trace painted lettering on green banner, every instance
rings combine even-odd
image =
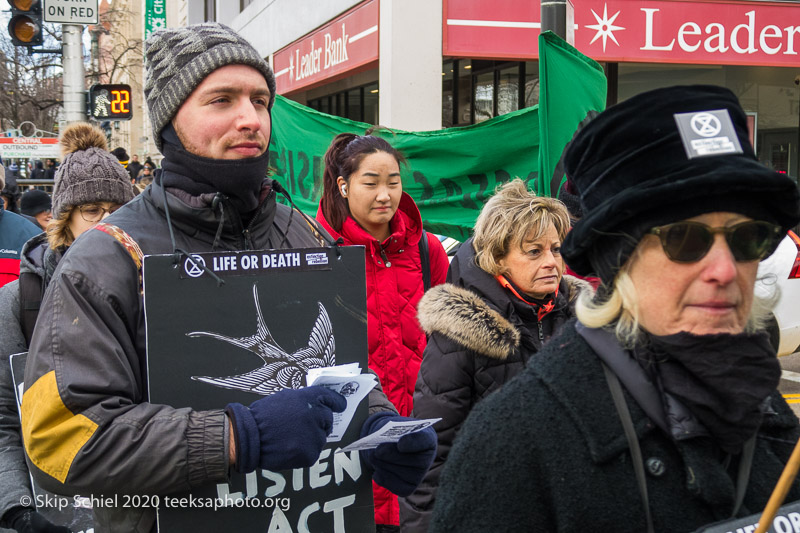
[[[410,194],[419,207],[426,229],[462,240],[470,235],[479,211],[498,186],[516,177],[526,180],[531,188],[537,188],[538,142],[538,108],[532,107],[495,118],[477,125],[426,132],[384,131],[377,132],[408,157],[408,166],[401,169],[404,191]],[[321,196],[325,153],[334,136],[343,132],[363,134],[370,125],[324,114],[278,96],[273,109],[273,129],[270,150],[273,175],[288,190],[297,206],[311,216],[315,216]]]

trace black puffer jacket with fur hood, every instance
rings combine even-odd
[[[443,418],[435,426],[438,438],[437,455],[424,481],[410,497],[401,500],[401,528],[404,533],[427,532],[442,469],[456,435],[474,405],[522,371],[528,359],[537,353],[541,347],[574,313],[574,306],[579,292],[593,290],[587,282],[565,275],[560,284],[554,307],[540,322],[535,309],[502,287],[494,277],[478,267],[474,259],[475,255],[471,239],[463,243],[451,264],[447,283],[429,290],[418,305],[418,320],[429,337],[415,389],[413,416],[420,418]]]

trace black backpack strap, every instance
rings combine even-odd
[[[42,279],[34,273],[30,272],[21,272],[19,279],[19,286],[20,323],[26,346],[30,346],[32,335],[39,313],[43,297]]]
[[[430,289],[431,285],[431,276],[429,252],[428,233],[423,230],[423,235],[419,242],[419,248],[423,280],[424,290],[426,291]]]

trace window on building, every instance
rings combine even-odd
[[[617,80],[608,79],[610,84],[616,82],[618,89],[618,100],[623,101],[634,95],[657,88],[675,85],[709,84],[727,87],[736,95],[748,116],[748,126],[758,160],[769,167],[796,177],[800,171],[798,146],[800,139],[800,95],[794,82],[796,73],[793,69],[755,66],[619,63]]]
[[[379,94],[379,90],[377,82],[364,87],[364,95],[363,122],[371,124],[378,124],[379,118],[378,110]]]
[[[448,127],[478,123],[490,118],[538,104],[538,62],[505,62],[485,60],[462,59],[444,60],[442,73],[443,87],[442,118],[443,127]]]
[[[306,105],[321,112],[371,124],[378,124],[378,83],[374,83],[309,100]]]
[[[240,0],[240,12],[241,12],[254,1],[252,0]]]
[[[454,71],[454,61],[448,60],[443,63],[442,80],[443,80],[442,95],[442,124],[446,127],[452,125],[455,111],[454,106],[456,73]]]

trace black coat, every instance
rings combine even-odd
[[[476,407],[462,429],[444,469],[430,532],[586,532],[590,531],[641,532],[646,530],[645,516],[628,445],[597,356],[577,332],[570,321],[514,381]],[[646,480],[655,532],[691,532],[706,524],[728,518],[733,510],[738,457],[732,458],[726,469],[726,457],[708,436],[676,441],[651,422],[625,389],[625,396],[638,437],[646,467]],[[762,511],[800,434],[797,418],[776,390],[769,398],[771,408],[764,417],[757,439],[750,480],[739,517]],[[800,499],[800,483],[795,480],[786,502]]]
[[[126,169],[130,176],[132,180],[137,179],[138,176],[143,167],[143,165],[137,161],[135,162],[131,161],[128,165]]]
[[[228,479],[226,416],[222,409],[200,411],[148,403],[145,319],[139,272],[130,252],[117,239],[104,231],[88,230],[75,241],[59,263],[45,297],[30,348],[25,375],[25,402],[34,402],[46,415],[23,417],[23,435],[27,424],[72,424],[74,419],[88,421],[84,431],[52,430],[41,435],[31,432],[41,439],[27,448],[32,476],[42,488],[61,494],[112,494],[124,490],[140,494],[161,494],[187,490],[200,485]],[[227,199],[215,204],[212,194],[196,196],[174,188],[167,193],[156,183],[103,221],[127,232],[144,255],[171,253],[173,249],[165,208],[168,204],[176,245],[191,253],[218,250],[245,250],[320,246],[324,243],[300,215],[291,216],[291,209],[276,202],[275,193],[265,181],[264,198],[247,226]],[[93,508],[97,530],[148,531],[156,518],[152,508],[103,506]],[[53,469],[54,459],[68,461],[61,478]],[[46,417],[48,412],[71,413],[54,422]],[[47,394],[39,393],[44,387],[62,387]]]
[[[437,454],[432,466],[422,483],[412,495],[400,501],[402,532],[407,533],[427,532],[442,470],[456,435],[473,406],[522,371],[527,361],[540,350],[543,344],[573,315],[575,301],[581,290],[591,290],[590,284],[567,275],[561,281],[553,310],[539,322],[535,309],[513,296],[492,276],[476,266],[471,241],[467,241],[459,250],[449,272],[450,283],[435,287],[426,293],[419,305],[418,320],[429,336],[415,389],[413,416],[420,418],[443,418],[435,426],[438,439]]]

